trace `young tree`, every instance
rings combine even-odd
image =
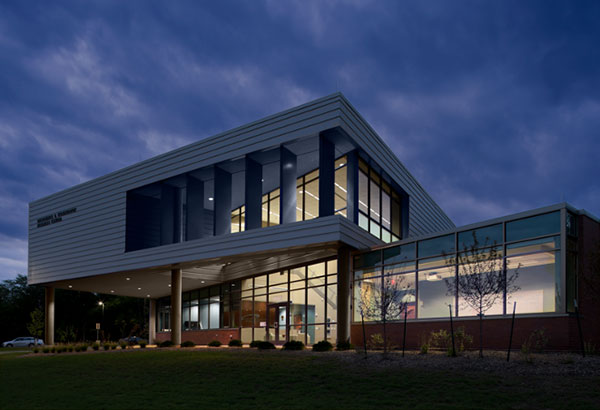
[[[504,266],[502,255],[495,243],[489,245],[487,240],[481,245],[473,231],[473,242],[470,246],[466,246],[457,254],[458,276],[445,280],[449,295],[458,294],[465,304],[477,312],[479,317],[479,358],[483,357],[483,315],[499,301],[503,300],[504,294],[508,295],[520,289],[515,284],[518,274],[519,266],[508,275],[508,266]],[[454,260],[449,259],[448,262],[454,264]]]
[[[396,276],[392,277],[388,276],[383,278],[375,278],[371,281],[363,280],[360,284],[360,297],[358,303],[359,310],[363,319],[363,329],[364,327],[364,318],[377,322],[382,324],[383,332],[383,342],[384,356],[388,351],[387,322],[392,321],[400,320],[404,312],[407,308],[408,301],[414,290],[409,288],[405,282],[404,276]]]
[[[45,327],[44,313],[41,309],[37,308],[30,313],[31,322],[27,324],[27,329],[31,336],[37,339],[41,339],[44,333]]]

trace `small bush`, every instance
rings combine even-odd
[[[592,341],[588,341],[584,342],[584,351],[586,355],[594,355],[598,353],[596,346]]]
[[[127,348],[128,344],[128,343],[124,341],[120,341],[122,342],[119,342],[119,345],[122,350],[125,350]]]
[[[73,352],[74,348],[73,345],[67,345],[66,347],[68,352]]]
[[[148,343],[147,341],[142,339],[142,340],[139,341],[139,345],[141,349],[146,348],[146,347]]]
[[[257,348],[259,344],[262,341],[257,340],[253,340],[249,345],[250,348]]]
[[[213,347],[219,347],[223,344],[221,342],[217,340],[214,340],[210,342],[209,341],[208,346]]]
[[[350,350],[354,349],[354,345],[348,341],[339,341],[336,346],[336,350],[341,351]]]
[[[34,347],[33,349],[33,353],[38,353],[39,352],[39,348],[38,347]]]
[[[257,345],[255,346],[260,350],[264,350],[275,349],[275,345],[273,343],[266,341],[258,341]]]
[[[57,346],[56,346],[55,350],[57,354],[59,354],[63,352],[63,346],[59,346],[61,345]]]
[[[103,348],[105,351],[110,350],[111,345],[109,344],[111,343],[104,343]]]
[[[531,332],[524,342],[521,347],[521,352],[524,356],[526,361],[530,363],[533,361],[531,354],[535,352],[535,353],[539,353],[543,352],[547,345],[549,338],[545,333],[545,329],[537,329]]]
[[[312,346],[312,350],[320,352],[329,351],[333,350],[333,346],[329,341],[323,340],[324,341],[320,341]]]
[[[118,344],[116,343],[112,343],[111,346],[111,350],[115,350],[118,346]]]
[[[161,342],[158,344],[158,347],[164,348],[171,347],[173,346],[173,342],[170,340],[166,340]]]
[[[95,351],[98,351],[100,346],[100,344],[96,342],[95,341],[92,345],[92,349]]]
[[[45,346],[45,348],[44,346],[42,350],[44,354],[49,353],[50,353],[51,349],[50,347]]]
[[[383,347],[384,342],[383,337],[381,334],[377,333],[371,335],[369,341],[368,346],[372,349],[382,349]]]
[[[437,332],[431,332],[431,334],[428,342],[430,347],[446,350],[451,356],[452,352],[452,334],[444,329],[442,329]],[[473,341],[472,336],[466,333],[464,327],[459,327],[454,331],[455,347],[457,353],[461,352],[470,347]]]
[[[428,353],[430,345],[429,339],[425,336],[423,334],[421,338],[420,349],[420,354],[424,355]]]
[[[188,347],[194,347],[195,345],[195,343],[191,341],[183,341],[185,342],[181,343],[181,347],[187,348]]]
[[[305,346],[303,342],[298,340],[293,340],[286,342],[283,346],[283,350],[302,350],[306,347]]]
[[[83,352],[87,351],[88,347],[88,345],[84,343],[83,343],[75,346],[75,351],[78,352]]]
[[[57,352],[56,351],[56,347],[54,346],[53,346],[50,348],[50,352],[53,353]]]
[[[242,347],[243,345],[242,341],[238,339],[233,339],[229,341],[228,345],[231,347]]]

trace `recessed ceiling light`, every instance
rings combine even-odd
[[[69,287],[71,290],[72,286],[73,285],[68,285],[68,289]]]
[[[200,282],[203,284],[206,282],[203,280]]]
[[[141,290],[141,287],[139,287],[136,289]]]
[[[129,281],[132,279],[130,277],[126,277],[126,280]]]
[[[110,290],[111,294],[112,293],[116,292],[114,290]]]
[[[168,284],[168,287],[171,287],[171,284]]]
[[[150,294],[147,294],[148,299],[150,296]]]
[[[215,199],[213,197],[209,197],[208,199],[209,201],[213,201]]]

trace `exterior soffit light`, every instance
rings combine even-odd
[[[140,290],[143,288],[139,287],[136,289]]]
[[[72,285],[68,285],[68,287],[70,290],[73,286]]]
[[[209,197],[208,199],[209,201],[213,201],[215,199],[213,197]]]
[[[129,281],[132,279],[130,277],[126,277],[126,280]]]

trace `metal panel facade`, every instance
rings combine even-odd
[[[219,246],[252,249],[298,245],[336,240],[358,247],[372,246],[379,241],[342,218],[335,216],[218,237],[206,238],[125,253],[127,191],[158,181],[237,157],[314,135],[329,128],[340,127],[348,133],[358,147],[364,151],[410,195],[410,237],[452,228],[453,224],[388,148],[341,94],[337,93],[147,160],[30,203],[29,216],[29,282],[33,284],[176,263],[208,257],[217,257]],[[270,236],[275,242],[268,246]]]

